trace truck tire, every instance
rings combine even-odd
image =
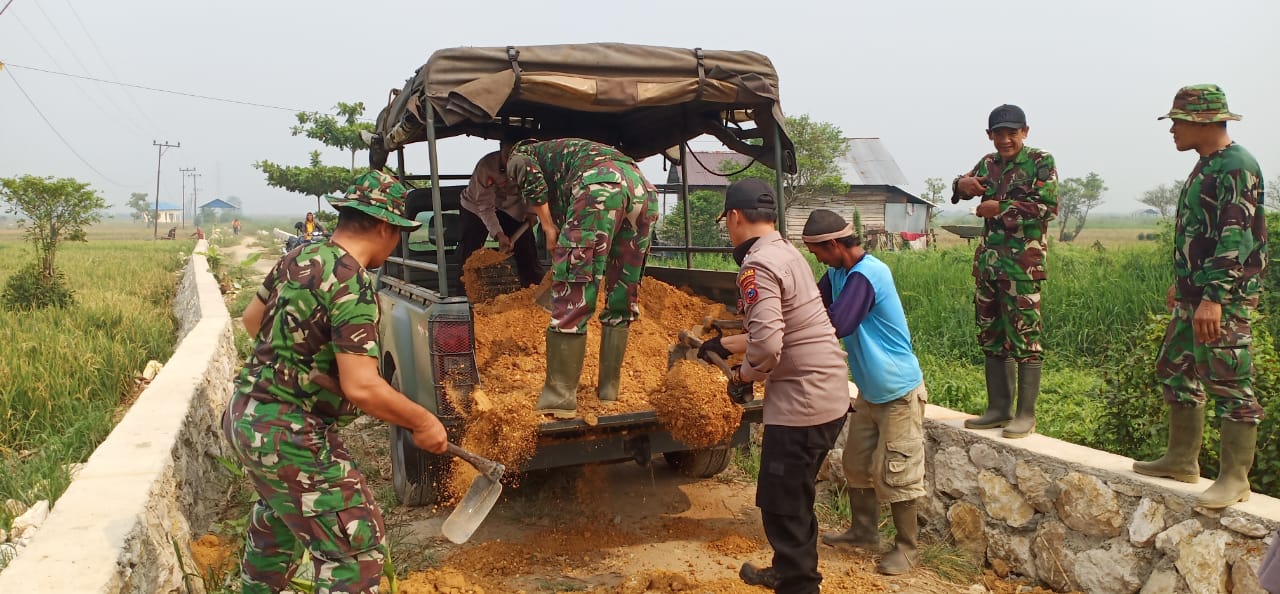
[[[716,476],[727,468],[731,459],[732,450],[727,446],[719,446],[707,449],[686,451],[665,452],[663,455],[668,465],[683,475],[695,478],[710,478]]]
[[[389,435],[393,487],[401,504],[408,506],[422,506],[436,503],[449,470],[449,464],[444,456],[433,455],[418,448],[413,444],[411,432],[395,425],[391,425]],[[395,370],[389,382],[398,391],[400,387],[399,372]]]

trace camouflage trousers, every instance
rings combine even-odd
[[[550,328],[555,331],[569,333],[585,333],[589,320],[595,311],[600,281],[604,280],[606,293],[605,310],[600,316],[601,324],[612,325],[629,323],[639,317],[639,288],[651,240],[651,227],[658,215],[657,192],[632,164],[615,162],[603,165],[584,175],[562,227],[552,261],[552,310]]]
[[[1026,281],[994,278],[977,277],[974,301],[979,344],[987,356],[1002,358],[1009,355],[1020,362],[1041,360],[1042,354],[1040,339],[1043,330],[1040,306],[1041,302],[1041,281],[1031,280]]]
[[[1252,359],[1250,347],[1252,340],[1250,321],[1257,304],[1257,298],[1241,302],[1222,305],[1222,336],[1209,344],[1195,341],[1192,322],[1196,305],[1177,303],[1168,326],[1156,365],[1157,377],[1163,385],[1164,400],[1171,404],[1196,405],[1205,403],[1208,394],[1213,397],[1215,410],[1220,418],[1241,423],[1259,423],[1265,414],[1252,389]]]
[[[293,404],[259,401],[237,393],[223,417],[223,433],[252,482],[259,498],[251,510],[241,568],[243,594],[275,593],[287,590],[303,548],[311,554],[316,593],[377,593],[386,552],[383,542],[385,532],[382,516],[368,488],[333,426]]]

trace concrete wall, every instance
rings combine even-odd
[[[218,423],[238,368],[231,330],[231,320],[203,253],[208,246],[201,240],[184,271],[174,305],[182,340],[172,357],[105,441],[98,447],[67,491],[57,500],[47,521],[17,559],[0,574],[0,593],[148,593],[185,591],[173,544],[179,544],[189,570],[189,546],[192,536],[207,529],[219,511],[227,490],[227,476],[215,459],[224,452]]]
[[[1090,593],[1134,593],[1262,594],[1256,571],[1280,519],[1280,500],[1254,493],[1249,501],[1217,512],[1195,508],[1195,497],[1213,482],[1204,478],[1196,485],[1138,475],[1130,470],[1133,460],[1039,435],[1012,440],[999,437],[999,430],[967,430],[961,424],[969,415],[930,405],[926,421],[929,498],[921,513],[930,532],[953,539],[958,547],[998,571],[1034,578],[1058,591],[1077,590]]]

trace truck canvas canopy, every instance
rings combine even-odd
[[[436,51],[402,89],[392,89],[390,101],[378,116],[377,128],[381,142],[370,155],[373,167],[385,166],[387,153],[427,139],[426,121],[434,121],[434,138],[467,135],[495,139],[580,137],[609,144],[638,159],[665,152],[674,161],[672,149],[702,134],[711,134],[729,148],[789,174],[795,172],[794,146],[786,134],[778,97],[778,77],[770,60],[757,52],[673,48],[615,43],[563,45],[453,48]]]

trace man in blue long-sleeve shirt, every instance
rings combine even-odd
[[[914,355],[905,314],[888,266],[864,250],[849,224],[833,211],[820,209],[811,212],[802,235],[807,248],[823,263],[830,267],[818,285],[837,335],[843,341],[853,379],[859,390],[859,401],[850,417],[842,460],[852,514],[852,525],[845,533],[824,535],[823,541],[831,545],[848,545],[879,549],[880,541],[877,525],[880,500],[890,503],[897,534],[894,549],[881,560],[876,570],[889,576],[908,572],[917,560],[917,499],[925,495],[923,419],[927,394],[918,360]]]

